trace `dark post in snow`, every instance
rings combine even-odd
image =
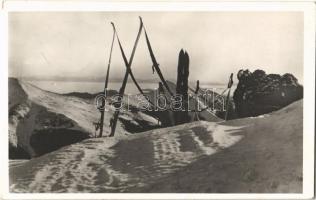
[[[230,107],[229,109],[230,100],[229,102],[231,88],[233,84],[233,73],[231,73],[228,84],[228,88],[227,86],[228,90],[229,88],[228,93],[226,99],[226,107],[225,120],[227,120],[229,115],[229,113],[228,115],[229,111]]]
[[[175,123],[177,124],[181,124],[189,121],[188,108],[188,100],[187,102],[188,96],[188,87],[189,67],[189,57],[188,53],[183,51],[183,49],[182,48],[179,54],[178,67],[177,81],[176,90],[176,94],[178,95],[176,98],[176,107],[182,109],[179,111],[175,111]]]
[[[195,102],[195,107],[193,121],[197,120],[197,121],[201,120],[199,119],[198,106],[198,102],[199,104],[198,99],[199,101],[198,93],[200,88],[199,85],[199,80],[197,80],[196,84],[196,88],[194,94],[196,99]]]

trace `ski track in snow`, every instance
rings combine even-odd
[[[188,188],[194,191],[249,191],[249,187],[255,191],[300,191],[302,177],[300,172],[302,164],[298,162],[302,150],[300,133],[302,121],[300,114],[302,110],[302,101],[274,113],[253,118],[239,119],[222,123],[200,121],[167,128],[157,129],[127,136],[122,124],[118,124],[116,136],[111,138],[106,137],[89,139],[65,147],[37,158],[22,162],[10,161],[10,192],[50,192],[54,193],[63,192],[87,192],[91,193],[153,191],[183,191]],[[50,111],[62,114],[76,122],[79,128],[92,135],[95,131],[92,123],[98,120],[97,110],[92,103],[75,97],[59,95],[41,90],[27,83],[22,83],[22,87],[26,92],[30,101],[46,108]],[[223,156],[209,165],[204,158],[213,154]],[[105,134],[109,132],[108,121],[113,112],[110,110],[109,115],[105,115]],[[28,106],[22,105],[19,115],[24,116],[29,112]],[[144,116],[139,117],[155,124],[156,119]],[[123,112],[122,117],[127,120],[134,120],[129,114]],[[18,125],[18,118],[12,118],[12,126]],[[182,187],[169,189],[173,184]],[[269,179],[276,179],[272,185]],[[237,186],[241,190],[234,190]],[[209,179],[210,173],[212,180]]]
[[[176,127],[168,128],[168,132],[164,129],[158,129],[148,133],[133,135],[120,140],[113,138],[107,138],[89,139],[79,143],[71,145],[46,156],[52,156],[50,159],[51,163],[40,164],[40,168],[35,173],[32,178],[23,181],[19,178],[11,183],[10,191],[17,192],[128,192],[132,188],[140,188],[145,186],[171,174],[206,155],[210,155],[239,141],[243,136],[232,136],[231,132],[237,131],[236,127],[222,126],[214,123],[200,122],[198,123],[187,124]],[[212,134],[215,132],[220,132],[217,134]]]

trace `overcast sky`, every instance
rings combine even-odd
[[[30,13],[10,13],[9,18],[9,76],[84,76],[93,77],[105,76],[111,41],[113,32],[110,22],[114,22],[128,58],[129,57],[139,26],[138,15],[142,16],[156,57],[165,76],[170,79],[175,79],[179,51],[182,47],[190,54],[190,82],[198,79],[203,82],[227,82],[230,73],[237,73],[239,69],[246,68],[252,71],[259,68],[264,70],[268,73],[293,73],[302,84],[303,80],[303,14],[298,12],[156,12],[139,13],[135,12],[72,12],[64,13],[44,12]],[[139,43],[132,67],[136,78],[149,79],[153,78],[151,67],[152,65],[143,33]],[[114,48],[111,73],[111,77],[122,77],[125,69],[117,43]]]

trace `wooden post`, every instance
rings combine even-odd
[[[199,87],[199,80],[197,80],[196,85],[196,89],[194,93],[195,93],[196,102],[195,103],[195,107],[193,120],[193,122],[196,118],[199,122],[200,118],[199,120],[198,109],[198,102],[199,104],[198,100],[199,100],[198,96],[198,92],[200,88]]]
[[[228,84],[228,93],[226,99],[226,107],[225,120],[229,119],[228,118],[229,108],[229,101],[230,93],[233,82],[233,73],[231,73]]]
[[[186,123],[189,119],[188,112],[188,101],[187,103],[188,96],[188,86],[189,66],[189,58],[188,54],[181,49],[180,54],[179,52],[178,68],[177,81],[176,90],[176,94],[180,95],[182,98],[182,104],[181,111],[175,111],[175,120],[176,124]],[[177,101],[179,100],[178,98]]]

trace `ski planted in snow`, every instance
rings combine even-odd
[[[113,30],[113,34],[111,46],[109,60],[108,59],[108,64],[106,76],[104,88],[103,95],[105,96],[102,99],[102,103],[100,107],[101,117],[100,116],[99,129],[100,127],[99,137],[102,137],[103,133],[104,116],[105,112],[105,98],[106,100],[108,93],[107,95],[107,90],[109,78],[109,76],[111,61],[113,48],[115,36],[115,30]]]
[[[164,86],[167,90],[170,95],[170,96],[174,96],[174,95],[171,91],[166,81],[163,76],[161,71],[159,67],[159,65],[156,59],[151,46],[147,32],[145,28],[146,27],[143,27],[144,29],[146,40],[147,45],[150,55],[151,58],[153,63],[153,72],[156,71]],[[142,21],[142,19],[140,16],[140,20]]]
[[[140,26],[134,46],[128,63],[127,62],[126,70],[122,84],[121,89],[120,87],[119,94],[120,98],[119,99],[117,103],[115,104],[119,106],[114,109],[116,109],[113,116],[110,121],[111,130],[110,137],[114,136],[116,128],[118,118],[120,111],[121,105],[122,107],[122,102],[126,86],[128,78],[128,76],[130,73],[132,63],[135,53],[138,42],[142,31],[143,25],[142,21],[140,19]],[[114,23],[112,23],[112,25],[114,28],[115,29]],[[117,33],[116,34],[117,36]],[[121,50],[122,52],[122,49]]]
[[[136,79],[133,73],[131,67],[130,69],[129,67],[128,72],[131,77],[133,82],[138,90],[153,107],[154,105],[154,103],[153,103],[148,99],[140,86],[136,80]],[[127,69],[128,64],[128,60],[127,59],[121,43],[115,28],[115,25],[112,23],[111,23],[114,29],[114,31],[116,35],[120,49],[122,57],[123,57],[124,63]]]

